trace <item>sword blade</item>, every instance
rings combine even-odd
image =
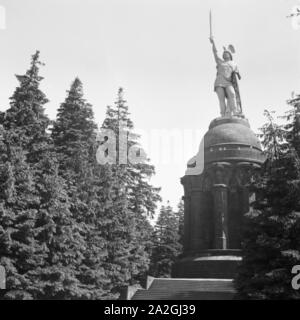
[[[209,18],[210,32],[210,37],[211,39],[213,35],[212,32],[212,14],[211,9],[209,13]]]

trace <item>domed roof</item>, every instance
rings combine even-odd
[[[239,161],[249,161],[259,163],[265,162],[262,154],[261,145],[257,137],[251,129],[247,120],[240,118],[218,118],[211,122],[209,129],[204,138],[204,153],[205,163],[219,161],[228,161],[232,160]]]
[[[259,141],[257,137],[251,129],[247,120],[235,118],[221,118],[213,121],[210,126],[210,130],[206,133],[205,138],[205,149],[215,145],[224,144],[241,144],[251,146],[257,148],[261,151],[261,146]]]

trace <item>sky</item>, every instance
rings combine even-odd
[[[24,73],[28,68],[31,55],[38,49],[41,53],[41,59],[45,64],[41,71],[43,77],[42,88],[50,101],[46,106],[46,113],[55,120],[57,109],[64,99],[72,81],[77,76],[82,80],[86,99],[93,105],[96,121],[100,126],[104,118],[107,105],[112,105],[116,98],[118,88],[123,87],[136,131],[142,134],[141,143],[156,169],[156,174],[152,181],[153,185],[160,186],[163,202],[176,207],[184,192],[179,179],[184,175],[187,161],[197,153],[201,139],[207,130],[210,122],[219,115],[218,99],[213,90],[216,69],[209,41],[209,9],[213,11],[213,31],[216,44],[220,52],[224,45],[233,44],[236,50],[234,57],[242,77],[240,89],[244,113],[256,133],[264,122],[263,109],[276,110],[280,116],[287,109],[286,100],[290,98],[292,92],[300,93],[300,30],[297,26],[297,21],[286,18],[296,6],[300,6],[300,0],[105,0],[0,0],[0,110],[4,111],[9,105],[9,99],[18,83],[14,75]]]

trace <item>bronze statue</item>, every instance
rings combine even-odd
[[[233,53],[235,53],[234,47],[231,45],[228,46],[228,49],[224,47],[222,58],[218,55],[216,47],[212,34],[212,22],[211,11],[210,14],[210,41],[212,44],[213,52],[217,66],[217,74],[216,79],[214,85],[214,90],[217,94],[219,99],[221,114],[222,117],[242,116],[242,110],[241,101],[237,79],[241,79],[236,63],[233,60]]]

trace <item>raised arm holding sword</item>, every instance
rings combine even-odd
[[[233,60],[233,53],[235,53],[235,48],[230,44],[226,50],[225,46],[222,58],[218,56],[218,54],[214,40],[212,32],[212,15],[211,10],[209,15],[210,33],[210,37],[209,39],[212,44],[213,52],[214,56],[217,66],[217,74],[216,79],[214,85],[214,90],[217,94],[219,99],[221,114],[222,117],[242,116],[242,111],[241,102],[238,85],[237,78],[241,79],[237,66]]]

